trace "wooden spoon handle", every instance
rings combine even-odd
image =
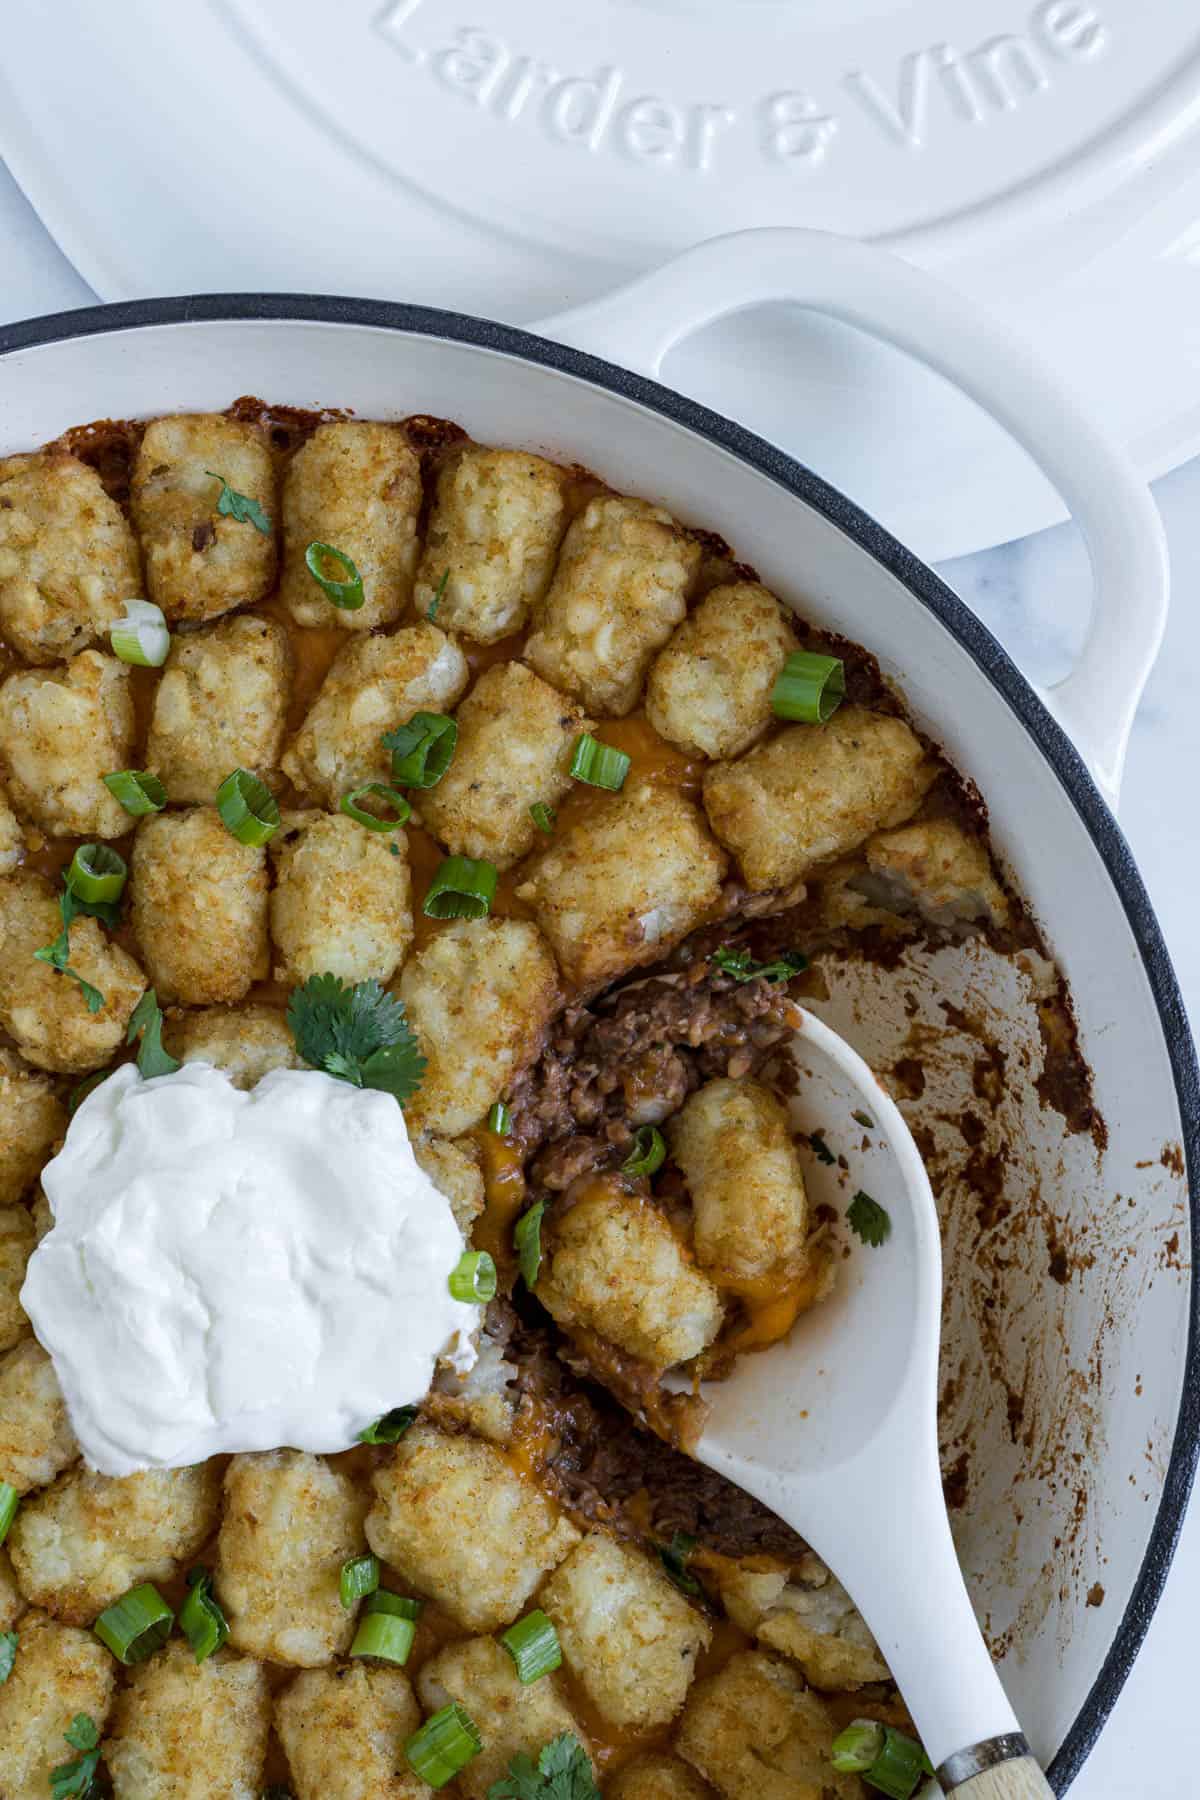
[[[953,1800],[1048,1800],[1053,1800],[1053,1791],[1036,1762],[1030,1757],[1021,1757],[982,1771],[952,1789]]]

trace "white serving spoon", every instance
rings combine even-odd
[[[961,1800],[1042,1800],[1053,1793],[1034,1760],[986,1649],[961,1575],[944,1502],[938,1458],[936,1409],[941,1300],[941,1252],[936,1208],[926,1172],[903,1116],[861,1057],[829,1027],[804,1010],[794,1051],[802,1082],[791,1108],[799,1129],[821,1129],[834,1149],[850,1151],[851,1184],[839,1187],[837,1168],[813,1168],[809,1204],[828,1199],[842,1212],[859,1187],[890,1214],[891,1234],[878,1249],[858,1242],[831,1298],[802,1318],[784,1343],[742,1359],[732,1379],[705,1388],[711,1411],[695,1455],[762,1501],[796,1530],[832,1568],[864,1615],[903,1694],[943,1788]],[[873,1130],[852,1119],[856,1111],[872,1118]]]

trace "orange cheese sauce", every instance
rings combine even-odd
[[[820,1297],[825,1272],[821,1262],[811,1262],[791,1277],[769,1276],[756,1281],[721,1284],[741,1300],[746,1316],[745,1322],[721,1339],[720,1350],[737,1354],[769,1348],[786,1337],[802,1312],[812,1307]]]
[[[501,1270],[510,1270],[514,1267],[513,1230],[525,1203],[526,1187],[520,1153],[511,1141],[485,1128],[479,1128],[472,1135],[479,1151],[485,1186],[485,1209],[473,1227],[472,1240],[477,1248],[487,1251]]]

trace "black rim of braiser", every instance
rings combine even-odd
[[[834,524],[895,576],[971,656],[1036,743],[1098,849],[1121,901],[1149,980],[1172,1069],[1186,1157],[1192,1242],[1200,1241],[1200,1078],[1184,1006],[1155,914],[1127,843],[1075,748],[995,637],[940,578],[860,508],[806,467],[748,430],[663,386],[598,358],[503,324],[434,308],[372,300],[280,293],[150,299],[67,311],[0,327],[0,355],[74,338],[177,324],[258,321],[328,323],[382,329],[469,344],[582,379],[655,412],[742,459]],[[1088,1755],[1130,1672],[1163,1588],[1182,1525],[1200,1449],[1200,1261],[1192,1258],[1188,1342],[1180,1405],[1166,1478],[1143,1562],[1112,1645],[1089,1693],[1047,1772],[1056,1793],[1063,1795]]]

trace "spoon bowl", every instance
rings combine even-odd
[[[1033,1800],[1052,1791],[1034,1762],[980,1633],[958,1564],[942,1490],[937,1441],[937,1378],[942,1278],[938,1213],[923,1162],[901,1113],[862,1058],[830,1026],[799,1008],[793,1053],[799,1082],[790,1104],[793,1125],[832,1153],[805,1159],[810,1211],[824,1204],[842,1218],[860,1193],[887,1211],[887,1235],[878,1245],[863,1241],[847,1227],[848,1253],[831,1298],[802,1316],[785,1340],[760,1354],[741,1357],[730,1379],[704,1388],[710,1411],[694,1454],[786,1519],[832,1568],[866,1619],[901,1690],[944,1789],[966,1800]]]

